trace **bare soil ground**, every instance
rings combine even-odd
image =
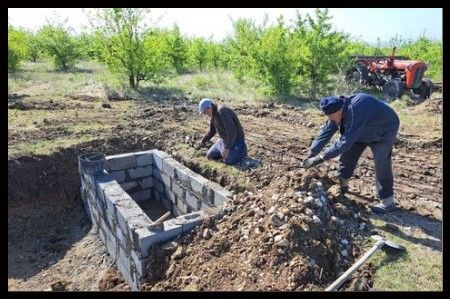
[[[208,120],[195,114],[195,104],[171,99],[162,102],[146,101],[130,101],[108,102],[100,98],[88,99],[72,98],[63,102],[39,101],[30,97],[20,97],[27,108],[10,107],[9,112],[18,118],[27,112],[36,124],[24,123],[20,129],[10,125],[8,129],[8,290],[39,290],[63,288],[69,290],[125,290],[130,289],[115,269],[99,239],[90,229],[90,225],[84,214],[79,196],[79,179],[77,171],[77,155],[91,150],[113,154],[156,148],[164,150],[195,171],[233,191],[235,195],[229,206],[229,214],[220,220],[211,220],[191,234],[159,248],[154,248],[150,279],[145,290],[319,290],[324,288],[361,255],[373,230],[369,209],[376,201],[373,195],[374,169],[370,149],[363,154],[350,185],[352,192],[344,197],[337,193],[334,175],[338,161],[330,161],[307,173],[299,166],[323,120],[315,110],[279,104],[233,105],[244,127],[250,157],[263,160],[263,166],[248,171],[209,162],[204,157],[207,148],[195,149],[193,144],[206,131]],[[380,218],[398,228],[398,233],[434,250],[441,251],[442,191],[442,141],[402,130],[393,153],[396,195],[400,212]],[[90,134],[94,140],[66,147],[50,154],[36,155],[24,154],[25,144],[51,141],[56,138],[76,140]],[[347,289],[366,290],[373,286],[372,269],[368,264],[346,285]],[[314,192],[315,183],[321,181],[330,199],[321,205],[305,200],[309,196],[298,191]],[[417,112],[441,109],[442,99],[434,99],[409,109]],[[68,129],[79,122],[102,124],[95,129],[82,127],[76,131]],[[36,114],[39,109],[63,112],[46,114],[45,121]],[[101,105],[107,102],[113,108],[106,108]]]

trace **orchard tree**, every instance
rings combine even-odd
[[[66,70],[73,67],[75,63],[81,59],[82,55],[80,48],[75,37],[69,33],[69,29],[65,27],[66,21],[57,23],[57,22],[49,23],[41,28],[38,32],[38,39],[44,53],[52,59],[54,64],[57,69]]]
[[[207,61],[208,45],[204,38],[194,38],[190,43],[189,51],[190,55],[190,58],[193,65],[198,66],[201,72],[204,70],[205,65]]]
[[[19,68],[21,63],[27,56],[29,50],[27,44],[27,37],[26,33],[22,30],[16,29],[12,25],[8,25],[8,72],[16,72]]]
[[[348,56],[345,51],[348,41],[348,36],[344,33],[333,31],[331,24],[331,17],[327,9],[315,9],[315,19],[308,14],[303,20],[298,12],[294,31],[297,35],[296,39],[297,45],[293,48],[297,49],[299,74],[298,83],[302,89],[306,89],[311,100],[316,100],[319,95],[323,95],[329,91],[328,87],[331,80],[331,75],[335,73],[341,68],[348,63]]]
[[[27,37],[28,55],[28,59],[34,62],[38,61],[42,54],[42,44],[40,41],[38,35],[30,31],[27,31],[26,35]]]
[[[154,63],[147,63],[146,50],[144,44],[144,35],[151,28],[144,22],[149,16],[151,10],[144,8],[109,8],[107,9],[97,9],[91,14],[88,13],[91,24],[96,32],[98,37],[97,41],[101,47],[101,60],[105,62],[113,73],[120,74],[126,74],[130,87],[137,88],[141,80],[150,80],[155,77],[154,73],[160,70],[153,68]]]
[[[171,31],[166,34],[166,40],[170,50],[169,55],[171,62],[177,73],[177,74],[181,74],[185,72],[188,59],[188,49],[187,44],[181,34],[177,25],[176,24]]]

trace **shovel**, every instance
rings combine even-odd
[[[336,291],[338,287],[348,279],[351,275],[354,272],[365,262],[377,251],[382,248],[391,249],[398,252],[407,250],[404,247],[391,241],[387,240],[382,237],[378,235],[372,235],[371,238],[377,241],[375,245],[358,260],[346,271],[336,280],[328,287],[324,291]]]

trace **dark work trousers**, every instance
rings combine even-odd
[[[378,195],[380,199],[384,199],[393,195],[393,176],[391,155],[393,146],[396,139],[397,131],[396,129],[395,134],[391,133],[379,142],[369,143],[361,143],[355,142],[349,150],[341,154],[338,172],[338,177],[345,179],[349,179],[352,175],[359,159],[361,155],[368,145],[371,149],[374,157],[376,180]]]
[[[230,150],[228,157],[223,162],[228,165],[232,165],[237,163],[247,156],[247,149],[246,145],[244,141],[236,141]],[[224,140],[220,138],[215,144],[211,146],[207,153],[207,158],[215,160],[218,160],[222,158],[221,152],[225,146]]]

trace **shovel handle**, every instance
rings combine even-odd
[[[346,271],[336,280],[328,287],[324,290],[327,291],[333,291],[337,290],[338,287],[348,279],[353,272],[354,272],[365,262],[379,249],[384,245],[385,241],[384,239],[377,241],[377,243],[367,252],[359,259]]]

